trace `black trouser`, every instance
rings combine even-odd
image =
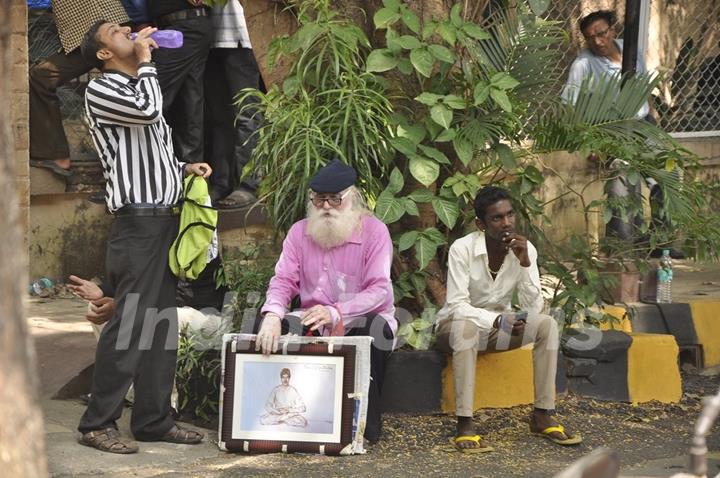
[[[77,48],[68,54],[60,52],[54,54],[30,69],[29,74],[29,121],[30,143],[30,157],[36,159],[64,159],[70,157],[68,142],[63,128],[60,101],[57,95],[57,89],[71,80],[89,72],[92,68],[82,57],[80,49]]]
[[[364,435],[369,441],[374,442],[380,438],[382,426],[381,396],[386,364],[391,352],[393,344],[393,332],[385,319],[378,315],[372,314],[365,317],[359,317],[352,321],[345,331],[345,336],[372,336],[374,340],[371,346],[370,359],[370,383],[368,401],[367,421]],[[284,336],[289,332],[300,335],[306,335],[309,329],[300,325],[298,316],[288,315],[282,320],[281,331]],[[261,319],[257,319],[255,324],[254,333],[259,331]]]
[[[612,218],[606,225],[606,236],[616,238],[628,242],[642,242],[648,240],[640,234],[644,221],[641,203],[642,199],[640,179],[635,185],[631,184],[626,173],[622,171],[622,167],[617,167],[613,173],[613,178],[606,183],[605,190],[608,200],[624,200],[628,203],[625,207],[640,209],[626,215],[626,221],[622,217],[621,208],[612,208]],[[664,195],[662,189],[658,184],[650,187],[650,200],[652,223],[653,228],[670,227],[670,222],[664,209]],[[653,115],[648,115],[643,119],[651,124],[658,125]]]
[[[183,47],[174,49],[162,48],[153,51],[153,58],[158,68],[158,78],[163,96],[163,115],[173,130],[173,142],[176,155],[181,161],[194,163],[203,162],[203,81],[205,65],[211,42],[212,32],[212,25],[209,17],[195,17],[166,24],[162,24],[160,28],[177,30],[183,33]]]
[[[90,401],[78,427],[82,433],[114,426],[122,411],[124,398],[132,382],[134,384],[135,396],[131,420],[131,432],[138,439],[153,439],[161,436],[173,426],[174,422],[170,414],[170,399],[175,373],[178,330],[175,296],[176,280],[168,267],[168,250],[178,231],[178,216],[139,217],[135,216],[124,216],[114,219],[108,239],[106,265],[108,282],[115,290],[116,313],[103,329],[98,342]]]
[[[210,50],[205,71],[205,155],[207,162],[213,167],[213,173],[210,178],[210,185],[216,198],[224,198],[235,189],[243,169],[249,161],[256,142],[253,134],[260,124],[261,118],[254,109],[247,109],[240,114],[242,105],[234,105],[234,96],[244,88],[260,88],[260,73],[252,49],[239,47],[237,48],[215,48]],[[253,191],[257,185],[257,179],[245,179],[241,186]]]

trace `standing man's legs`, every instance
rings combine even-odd
[[[233,160],[234,144],[234,118],[232,102],[232,96],[225,73],[226,69],[225,64],[228,56],[234,49],[220,48],[212,48],[209,54],[205,69],[204,88],[205,122],[205,146],[204,151],[206,159],[213,169],[213,173],[209,179],[210,185],[210,195],[214,204],[232,193],[237,183],[238,174],[237,167]]]
[[[242,111],[243,107],[247,105],[247,100],[243,105],[234,105],[235,137],[233,157],[237,173],[241,174],[244,167],[248,164],[257,141],[254,134],[262,122],[262,118],[254,108],[250,107]],[[260,88],[260,72],[252,49],[239,47],[230,51],[224,64],[225,68],[225,74],[234,103],[236,95],[245,88]],[[257,186],[258,177],[244,179],[240,186],[246,191],[254,192]]]
[[[61,168],[70,169],[70,155],[68,142],[63,127],[59,99],[57,95],[57,89],[71,80],[80,76],[91,70],[93,66],[87,65],[78,48],[67,54],[61,52],[53,54],[29,70],[29,107],[30,157],[34,160],[45,160],[53,161]]]
[[[178,21],[174,23],[161,25],[162,29],[173,29],[183,32],[184,42],[182,48],[172,49],[158,49],[153,52],[153,58],[157,65],[159,82],[163,95],[163,115],[173,129],[173,141],[179,161],[195,163],[203,161],[203,105],[204,91],[203,82],[205,65],[210,48],[212,27],[209,17],[203,16]]]
[[[175,370],[177,323],[172,324],[172,317],[161,322],[149,350],[141,350],[140,341],[148,309],[162,310],[175,307],[175,281],[169,269],[167,259],[169,248],[177,233],[178,221],[177,216],[143,217],[124,216],[114,220],[108,241],[107,260],[108,279],[115,289],[116,313],[103,329],[98,345],[90,401],[78,427],[81,433],[116,427],[115,421],[121,416],[124,397],[131,383],[135,380],[135,401],[133,409],[132,430],[137,438],[160,437],[174,425],[170,412],[170,396]]]

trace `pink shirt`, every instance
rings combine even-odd
[[[397,322],[394,316],[394,300],[390,272],[393,253],[393,246],[387,226],[374,216],[363,216],[360,229],[354,232],[349,241],[340,246],[329,249],[321,248],[306,233],[307,218],[292,225],[284,241],[282,253],[275,268],[275,274],[270,282],[265,303],[260,313],[272,312],[283,318],[292,299],[299,294],[302,310],[318,305],[334,306],[340,313],[345,326],[354,318],[372,313],[383,315],[395,334],[397,330]]]

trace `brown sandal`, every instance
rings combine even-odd
[[[180,427],[174,424],[173,427],[156,441],[161,441],[173,443],[186,444],[198,444],[204,439],[204,435],[198,432]]]
[[[130,454],[138,452],[139,448],[133,441],[121,437],[117,429],[111,427],[106,429],[91,431],[83,434],[79,440],[80,444],[97,449],[101,451],[118,454]]]

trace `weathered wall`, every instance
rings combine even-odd
[[[553,222],[552,227],[546,228],[550,238],[556,241],[564,241],[572,234],[581,234],[590,236],[595,241],[605,233],[601,215],[595,213],[583,214],[584,205],[588,204],[595,199],[601,199],[603,192],[603,183],[598,180],[598,166],[580,154],[571,154],[563,152],[559,152],[538,157],[538,166],[545,177],[544,187],[539,192],[538,199],[546,204],[546,209]]]
[[[605,225],[600,214],[590,214],[586,217],[582,214],[583,204],[588,204],[595,199],[603,199],[603,184],[598,179],[598,168],[581,154],[555,153],[550,155],[545,155],[538,158],[538,165],[547,178],[543,190],[539,192],[539,199],[544,202],[560,197],[546,206],[553,223],[552,228],[546,228],[550,239],[561,242],[571,234],[586,234],[596,239],[604,236]],[[680,143],[701,158],[702,169],[698,173],[698,177],[705,181],[720,181],[720,137],[708,137],[704,138],[679,139]],[[643,195],[647,199],[648,191],[643,183]],[[646,203],[646,215],[649,215],[649,207]]]
[[[32,210],[29,233],[30,279],[35,280],[40,277],[48,277],[54,280],[66,281],[69,274],[74,274],[87,278],[103,275],[104,271],[106,243],[110,225],[111,217],[105,213],[105,207],[86,201],[87,194],[74,194],[64,193],[60,194],[32,196]]]
[[[27,3],[23,0],[12,0],[10,14],[12,62],[11,82],[12,86],[10,104],[16,162],[16,184],[19,208],[19,216],[26,243],[29,220],[29,136],[28,131],[29,103],[28,65],[27,20]]]

